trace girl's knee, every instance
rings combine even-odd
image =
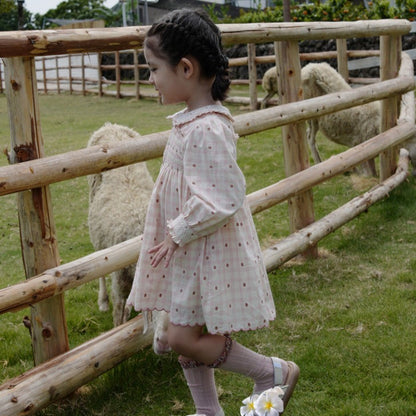
[[[173,351],[179,354],[186,356],[192,355],[193,348],[200,336],[200,331],[198,328],[190,327],[183,327],[175,325],[170,324],[168,330],[168,342]]]
[[[180,331],[176,331],[169,328],[168,335],[168,343],[172,349],[174,351],[179,354],[184,354],[184,350],[186,345],[188,343],[180,333]]]

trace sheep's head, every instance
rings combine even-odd
[[[412,173],[413,176],[416,177],[416,143],[413,143],[409,148],[409,154],[411,163],[413,168]]]
[[[409,139],[405,142],[404,142],[402,146],[409,152],[409,157],[413,168],[412,173],[413,176],[416,177],[416,133],[414,136]]]
[[[159,355],[167,353],[171,351],[171,349],[168,343],[168,336],[167,334],[169,322],[169,316],[167,312],[163,311],[152,311],[152,320],[154,328],[153,347],[154,352]]]

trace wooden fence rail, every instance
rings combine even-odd
[[[113,96],[118,98],[127,97],[145,98],[152,97],[156,99],[157,95],[147,91],[140,91],[140,85],[147,85],[148,81],[139,77],[139,70],[147,68],[146,64],[137,64],[139,48],[129,50],[107,51],[107,54],[114,54],[116,63],[109,65],[100,65],[101,59],[101,53],[73,53],[69,55],[44,56],[37,56],[35,61],[37,70],[38,90],[45,93],[52,92],[65,92],[85,94],[89,93]],[[302,61],[308,61],[330,59],[347,59],[349,70],[366,68],[379,65],[379,50],[341,50],[338,38],[337,43],[337,51],[305,53],[300,53],[299,56]],[[258,56],[253,55],[251,65],[258,65],[275,63],[275,55]],[[251,103],[251,107],[255,110],[253,102],[257,104],[257,90],[250,99],[243,97],[233,97],[228,101],[232,102]],[[249,57],[230,58],[230,67],[249,65]],[[234,79],[232,84],[249,84],[252,88],[262,80]],[[133,55],[133,64],[120,64],[120,53]],[[103,70],[113,70],[116,75],[115,80],[105,79],[102,75]],[[119,73],[124,70],[131,70],[135,73],[133,79],[123,79]],[[0,60],[0,94],[4,88],[2,78],[3,67]],[[350,79],[359,83],[366,82],[374,82],[374,79]],[[408,54],[416,60],[416,50],[408,50]],[[412,22],[410,32],[416,32],[416,23]],[[31,39],[39,37],[33,32],[24,32],[33,34],[27,37]],[[116,90],[107,87],[116,85]],[[354,58],[352,61],[347,58]]]
[[[161,156],[168,137],[169,131],[165,131],[142,136],[141,140],[112,146],[94,146],[57,155],[35,159],[12,165],[0,167],[0,195],[4,195],[51,184],[57,182],[95,173],[129,164],[140,162]],[[285,125],[289,123],[298,122],[376,100],[380,100],[390,96],[403,94],[414,89],[414,81],[412,76],[403,77],[390,80],[339,93],[328,94],[324,97],[319,97],[257,111],[255,114],[249,113],[235,116],[235,130],[241,137]]]
[[[0,314],[21,309],[47,298],[80,286],[102,276],[125,267],[137,261],[141,246],[141,235],[109,248],[94,253],[66,264],[46,271],[39,275],[15,285],[0,290]],[[254,192],[247,196],[251,211],[254,214],[261,212],[298,194],[306,191],[333,177],[345,172],[358,165],[364,160],[369,160],[392,146],[398,146],[416,134],[416,127],[413,121],[404,121],[400,125],[340,154],[334,156],[330,159],[322,162],[265,188]],[[292,249],[293,256],[302,252],[296,245]],[[274,269],[266,265],[269,272]]]
[[[289,213],[292,234],[282,242],[266,250],[263,255],[269,271],[296,254],[314,249],[319,239],[331,232],[386,195],[394,187],[403,181],[407,174],[407,157],[403,153],[396,171],[397,154],[391,150],[416,134],[413,91],[414,87],[413,64],[407,55],[400,56],[400,36],[410,30],[409,22],[401,20],[383,21],[280,24],[220,25],[225,44],[275,42],[275,55],[286,57],[277,63],[285,103],[280,106],[237,116],[234,129],[241,135],[248,135],[282,125],[286,179],[248,196],[252,212],[256,213],[287,199],[291,201]],[[140,141],[113,146],[88,148],[44,158],[40,128],[34,56],[115,51],[141,47],[146,28],[131,28],[20,32],[2,32],[0,37],[6,70],[5,78],[6,92],[10,110],[12,145],[11,162],[17,164],[0,168],[0,195],[19,192],[22,244],[27,281],[0,290],[0,312],[16,310],[31,304],[33,325],[38,325],[38,332],[32,343],[37,367],[0,386],[0,407],[2,416],[29,415],[59,399],[136,352],[141,347],[150,343],[151,331],[144,338],[141,334],[144,325],[139,317],[70,351],[65,343],[66,324],[64,315],[59,323],[51,319],[62,306],[60,298],[63,292],[135,261],[138,256],[140,237],[63,265],[53,265],[56,240],[48,186],[52,183],[160,156],[166,143],[167,131],[144,136]],[[301,101],[299,54],[297,44],[300,39],[343,39],[361,36],[381,36],[380,60],[383,81],[349,91]],[[364,143],[309,168],[304,120],[376,100],[383,100],[383,126],[380,134]],[[383,154],[382,184],[318,221],[314,221],[312,200],[309,196],[312,187],[379,154]],[[37,251],[51,250],[49,266],[42,255],[40,264]],[[400,95],[403,99],[400,116],[395,112]],[[51,221],[45,229],[44,215]],[[62,326],[63,335],[55,329]],[[117,344],[117,353],[111,349]],[[55,341],[58,348],[51,348]]]

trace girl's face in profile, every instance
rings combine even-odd
[[[149,80],[155,87],[156,91],[158,91],[162,104],[173,104],[185,101],[187,97],[184,97],[184,90],[182,86],[182,79],[178,74],[175,67],[172,67],[168,61],[155,55],[150,48],[145,45],[144,48],[144,54],[150,70],[150,75]]]

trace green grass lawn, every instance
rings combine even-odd
[[[416,255],[416,181],[410,178],[385,200],[369,208],[367,212],[319,242],[320,258],[306,261],[292,260],[269,275],[277,310],[277,318],[270,328],[236,335],[238,341],[264,354],[280,356],[297,362],[301,369],[301,377],[285,416],[376,416],[410,416],[416,414]],[[174,354],[158,357],[148,348],[86,386],[74,397],[40,411],[38,415],[81,416],[149,416],[184,415],[194,413],[192,401]],[[42,129],[47,156],[85,147],[90,135],[106,121],[127,125],[143,134],[170,129],[170,121],[165,118],[182,107],[161,107],[155,101],[53,95],[40,97]],[[60,255],[64,264],[92,252],[87,226],[88,192],[86,177],[51,185],[51,189]],[[246,176],[248,193],[284,178],[282,147],[280,128],[241,138],[238,145],[239,163]],[[111,312],[100,313],[97,304],[97,282],[93,282],[66,293],[65,299],[70,347],[74,347],[112,328]],[[28,310],[0,315],[0,383],[32,367],[30,337],[22,321]],[[6,287],[24,279],[14,194],[1,198],[2,217],[0,223],[0,287]],[[377,181],[350,175],[338,176],[314,189],[315,215],[318,219],[374,185]],[[217,381],[220,398],[227,416],[239,415],[240,402],[251,392],[251,381],[241,376],[217,371]],[[287,203],[283,203],[257,215],[255,220],[262,246],[266,247],[288,235]],[[6,97],[0,95],[0,146],[10,146]],[[319,137],[318,143],[324,158],[344,149]],[[161,161],[153,159],[148,165],[153,175],[157,174]],[[244,112],[246,108],[231,106],[232,114]],[[8,164],[5,155],[0,164]]]

